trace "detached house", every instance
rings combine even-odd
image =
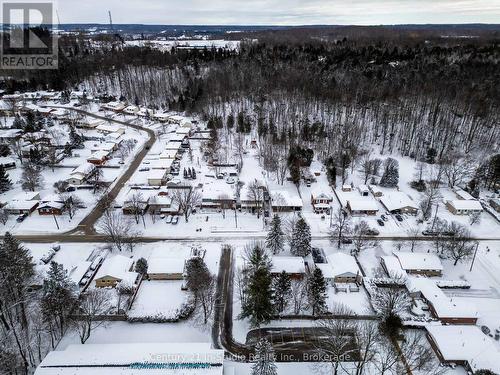
[[[329,213],[330,209],[330,204],[333,200],[332,196],[328,194],[323,192],[315,193],[313,192],[311,195],[311,203],[313,207],[315,213]]]
[[[483,208],[480,202],[476,200],[451,200],[446,202],[446,206],[449,211],[455,215],[467,215],[478,212],[482,212]]]
[[[138,277],[138,273],[132,271],[133,259],[120,255],[115,255],[110,258],[106,258],[99,269],[95,277],[95,281],[96,287],[116,287],[118,283],[125,281],[132,285],[136,284]]]

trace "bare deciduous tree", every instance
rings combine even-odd
[[[345,210],[343,210],[341,206],[334,214],[330,235],[331,242],[337,242],[337,246],[340,248],[342,244],[342,238],[350,232],[351,219]]]
[[[109,297],[106,290],[95,288],[90,288],[80,298],[78,309],[79,315],[74,320],[73,324],[79,335],[81,344],[84,344],[89,338],[92,332],[99,327],[104,324],[105,321],[99,318],[102,315],[106,314],[111,307],[109,300]]]
[[[176,189],[173,195],[173,200],[179,207],[179,211],[183,213],[186,222],[188,222],[189,217],[193,209],[201,204],[201,195],[198,190],[194,189],[193,187],[189,186],[188,188]]]

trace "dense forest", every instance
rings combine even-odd
[[[74,37],[61,39],[61,67],[58,71],[20,72],[21,76],[5,81],[7,91],[40,88],[69,89],[83,87],[92,95],[110,98],[114,97],[159,109],[170,109],[200,114],[224,136],[234,126],[236,132],[253,132],[270,145],[282,145],[285,153],[298,142],[311,148],[324,160],[334,155],[337,166],[351,166],[375,145],[381,154],[397,153],[417,159],[432,158],[452,163],[472,155],[483,161],[498,149],[500,92],[500,48],[498,31],[486,32],[476,37],[442,37],[443,30],[388,30],[384,28],[350,28],[343,34],[337,29],[297,29],[260,32],[241,42],[239,51],[216,49],[193,50],[175,49],[165,52],[145,47],[124,47],[120,40],[109,36],[96,40]]]

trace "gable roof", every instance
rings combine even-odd
[[[398,260],[400,264],[402,269],[407,270],[437,270],[442,271],[443,267],[441,261],[437,255],[429,253],[409,252],[404,252],[394,251],[393,254]]]

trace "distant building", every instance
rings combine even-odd
[[[3,166],[4,169],[12,169],[16,168],[16,163],[14,159],[7,157],[0,157],[0,165]]]

